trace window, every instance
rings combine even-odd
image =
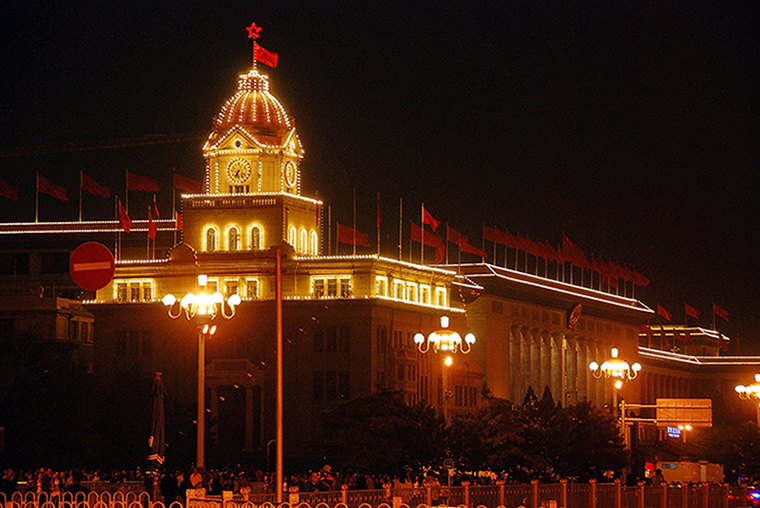
[[[436,290],[436,306],[444,307],[447,305],[446,290],[445,288],[437,287]]]
[[[310,245],[310,253],[313,255],[318,255],[318,237],[317,233],[313,231],[311,234]]]
[[[227,238],[228,248],[229,251],[235,251],[239,250],[239,232],[238,228],[233,226],[229,229],[227,233],[228,239]]]
[[[307,232],[304,228],[300,231],[299,240],[299,246],[300,252],[304,253],[308,253]]]
[[[291,226],[288,231],[288,242],[295,250],[297,246],[296,242],[297,238],[296,228],[292,226]]]
[[[387,296],[387,278],[378,276],[376,279],[376,286],[375,290],[376,292],[376,296],[383,296],[383,297]]]
[[[262,250],[262,239],[261,228],[258,226],[252,226],[250,234],[250,245],[252,250]]]
[[[407,286],[407,296],[408,300],[413,302],[417,302],[418,292],[418,288],[417,284],[412,283],[408,283]]]
[[[215,228],[211,227],[206,229],[205,240],[205,251],[215,251],[217,247],[217,232]]]
[[[337,343],[336,328],[332,327],[325,328],[325,350],[328,352],[335,352],[337,347]]]
[[[259,297],[259,281],[256,279],[246,279],[246,299],[255,299]]]
[[[228,297],[234,294],[239,294],[239,279],[231,279],[229,280],[225,280],[225,296]]]
[[[153,301],[153,281],[134,281],[116,280],[114,283],[114,299],[119,302],[138,302]]]
[[[312,278],[312,296],[315,298],[321,298],[325,297],[332,298],[350,298],[352,293],[351,287],[352,283],[351,277],[345,276],[338,277],[336,276],[319,276]]]
[[[420,285],[420,303],[429,305],[431,302],[431,290],[430,286],[426,285]]]
[[[218,291],[219,283],[219,281],[215,279],[208,279],[207,282],[206,287],[206,291],[210,294],[212,294]]]
[[[405,299],[405,286],[403,281],[394,281],[394,298],[397,299],[401,300]]]
[[[333,400],[337,398],[337,394],[336,371],[326,371],[325,374],[325,400]]]

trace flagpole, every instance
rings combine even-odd
[[[420,225],[421,235],[421,255],[420,264],[424,266],[424,203],[422,203],[421,206],[421,221]]]
[[[403,237],[402,233],[403,227],[403,197],[400,197],[399,208],[399,227],[398,250],[398,260],[400,261],[402,260],[403,244]]]
[[[80,178],[79,199],[79,222],[82,222],[82,207],[83,193],[82,189],[83,185],[83,179],[82,172],[80,169]]]
[[[36,189],[35,210],[35,223],[39,222],[38,221],[39,201],[39,171],[37,171],[36,174]]]
[[[332,250],[331,235],[332,231],[331,210],[331,205],[328,205],[328,243],[327,241],[328,247],[328,255],[332,255]]]
[[[126,179],[125,192],[125,210],[127,214],[128,216],[129,214],[128,204],[129,178],[129,173],[127,169],[125,172]]]
[[[175,220],[175,226],[173,234],[173,245],[176,245],[177,241],[177,237],[176,218],[177,217],[176,212],[176,186],[175,188],[173,184],[172,203],[172,216]]]
[[[155,259],[155,247],[157,236],[158,224],[154,221],[154,226],[156,231],[156,235],[153,239],[152,247],[151,252],[151,259]],[[156,212],[156,216],[154,220],[157,221],[159,218],[156,202],[156,195],[154,192],[153,197],[153,210]]]
[[[354,187],[353,192],[353,220],[352,227],[353,225],[352,234],[352,252],[353,256],[356,256],[356,190]]]
[[[148,230],[146,238],[146,258],[150,260],[150,223],[149,225]],[[149,218],[151,214],[150,206],[148,206],[149,214]]]
[[[712,310],[712,326],[713,330],[717,330],[716,323],[715,305],[713,301]]]
[[[445,261],[448,266],[449,262],[449,237],[448,224],[447,222],[446,236],[445,253],[446,251],[445,257]],[[461,251],[461,246],[460,249]]]
[[[380,255],[380,243],[381,239],[380,226],[380,194],[378,191],[377,196],[377,228],[376,226],[377,232],[377,251],[379,257]]]

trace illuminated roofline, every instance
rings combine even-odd
[[[229,198],[250,197],[278,197],[283,196],[304,201],[313,204],[322,205],[324,202],[314,199],[305,197],[300,195],[278,191],[279,192],[257,193],[232,193],[196,194],[181,194],[181,198],[206,199]]]
[[[694,365],[709,366],[735,366],[739,365],[756,366],[760,366],[760,357],[744,357],[740,356],[726,357],[698,356],[680,354],[648,348],[644,346],[638,346],[639,356],[647,358],[670,361]]]
[[[579,288],[579,286],[536,276],[522,272],[507,269],[488,264],[481,264],[470,264],[461,266],[486,266],[490,273],[470,273],[464,274],[467,278],[486,277],[496,277],[514,282],[525,284],[557,293],[578,297],[651,315],[654,315],[654,311],[638,300],[622,297],[618,295],[611,295],[607,293],[587,288],[582,288],[585,292],[573,291],[569,290],[572,288]],[[541,284],[542,280],[551,280],[553,284],[564,286],[566,289],[555,287],[551,285]],[[495,268],[509,273],[519,274],[520,278],[512,277],[498,272],[494,270]],[[603,295],[607,298],[601,298],[589,293]],[[614,301],[615,299],[621,302],[628,302],[628,304],[620,303]]]
[[[455,271],[425,265],[421,265],[399,260],[383,257],[376,254],[370,254],[366,255],[339,255],[324,256],[298,255],[294,256],[294,259],[302,261],[315,260],[348,260],[352,259],[359,260],[367,260],[371,259],[397,265],[424,271],[431,271],[445,275],[456,275]]]

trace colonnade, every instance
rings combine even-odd
[[[609,355],[608,348],[604,348],[598,341],[589,339],[579,334],[514,325],[509,330],[510,399],[517,404],[522,404],[529,386],[533,387],[536,396],[540,399],[546,385],[550,389],[555,403],[561,403],[563,407],[586,399],[599,406],[612,400],[612,385],[596,379],[588,368],[590,362]]]

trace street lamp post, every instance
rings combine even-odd
[[[755,383],[750,385],[737,385],[735,389],[741,399],[748,400],[756,400],[760,399],[760,374],[755,374]],[[760,404],[758,404],[756,410],[758,427],[760,427]]]
[[[235,316],[237,307],[241,302],[240,296],[236,294],[231,295],[226,299],[219,291],[209,295],[205,290],[207,279],[206,275],[198,275],[199,294],[187,293],[179,300],[172,294],[165,295],[162,301],[167,308],[167,312],[170,318],[175,319],[184,316],[187,320],[198,323],[198,381],[197,434],[196,465],[199,469],[204,467],[205,400],[205,339],[215,334],[217,326],[211,323],[220,315],[225,319],[230,319]]]
[[[448,385],[448,368],[452,365],[453,361],[452,356],[448,353],[455,354],[460,351],[463,355],[471,352],[472,346],[476,340],[475,335],[471,333],[467,333],[463,339],[457,332],[449,329],[449,320],[448,316],[441,316],[440,321],[441,329],[430,333],[427,337],[420,332],[415,335],[414,340],[417,345],[418,349],[421,353],[427,353],[432,346],[434,353],[444,352],[445,356],[442,364],[443,392],[443,407],[444,419],[448,422],[448,401],[451,395]]]

